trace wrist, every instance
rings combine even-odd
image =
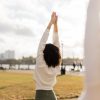
[[[50,21],[47,27],[47,29],[51,30],[50,29],[52,25],[52,22]]]
[[[49,23],[49,25],[52,25],[53,24],[51,20]]]

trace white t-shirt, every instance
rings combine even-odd
[[[52,90],[54,85],[55,85],[56,81],[56,77],[59,72],[60,74],[60,66],[58,66],[54,68],[52,67],[48,68],[47,64],[45,62],[43,55],[43,51],[45,47],[49,34],[49,30],[47,29],[46,29],[41,39],[38,49],[37,57],[36,61],[35,74],[36,88],[36,90]],[[53,44],[58,47],[60,47],[59,42],[59,40],[58,33],[53,33]]]

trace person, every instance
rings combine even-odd
[[[100,74],[100,0],[90,0],[87,12],[87,21],[86,26],[85,41],[85,61],[84,59],[86,70],[85,86],[85,87],[84,91],[82,95],[79,99],[80,100],[100,100],[100,76],[99,78]]]
[[[76,66],[76,62],[74,60],[73,65],[73,71],[75,71]]]
[[[80,62],[79,67],[80,65],[80,69],[82,69],[82,62]]]
[[[65,66],[62,66],[61,69],[61,75],[65,75],[66,74],[66,70]]]
[[[60,47],[58,32],[58,24],[57,26],[58,17],[54,11],[51,16],[51,19],[41,39],[39,44],[37,56],[36,61],[35,74],[36,90],[35,100],[57,100],[57,98],[54,92],[53,87],[55,85],[56,81],[56,77],[57,75],[60,71],[61,58]],[[49,32],[51,28],[52,24],[54,26],[53,33],[53,44],[46,44],[49,34]]]

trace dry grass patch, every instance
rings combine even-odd
[[[33,74],[31,73],[22,73],[6,72],[2,72],[1,70],[0,75],[0,100],[34,100],[35,92],[35,83],[33,79]],[[81,76],[77,76],[65,75],[63,76],[59,76],[57,77],[57,81],[58,81],[55,87],[54,88],[55,91],[58,98],[58,100],[77,100],[77,99],[81,92],[83,87],[83,77]]]

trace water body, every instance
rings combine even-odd
[[[35,68],[36,65],[28,65],[30,66],[26,65],[20,65],[20,69],[23,69],[24,70],[29,68],[30,70]],[[83,65],[81,69],[80,66],[76,66],[74,70],[75,71],[79,70],[81,72],[85,71],[85,67]],[[66,71],[71,71],[73,68],[73,66],[69,65],[65,66],[62,67],[65,67]],[[7,64],[3,64],[2,67],[8,69],[9,69],[9,65]],[[19,65],[14,65],[16,66],[13,66],[10,68],[14,69],[18,69],[19,67]],[[0,65],[0,67],[1,67],[1,66]]]

